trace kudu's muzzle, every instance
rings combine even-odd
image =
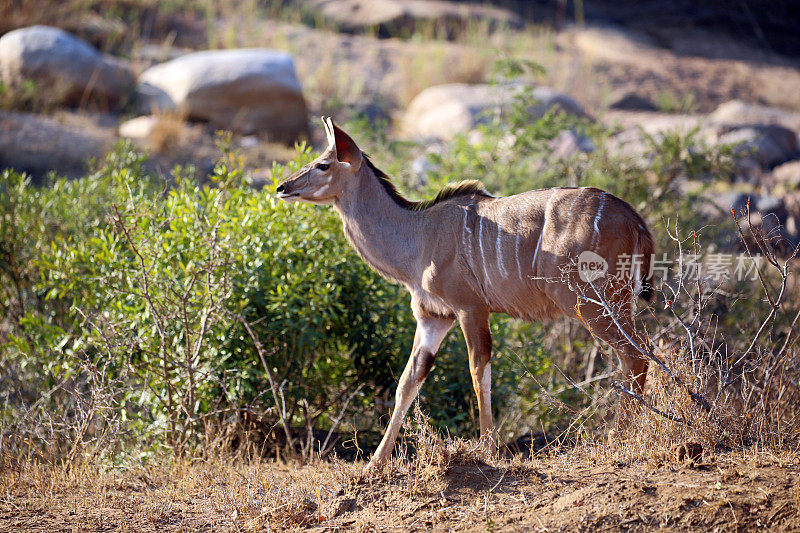
[[[287,200],[299,199],[304,186],[308,184],[307,175],[308,170],[304,168],[292,175],[277,186],[276,191],[281,199]]]

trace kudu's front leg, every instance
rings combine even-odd
[[[421,386],[434,363],[436,353],[443,339],[453,324],[453,319],[425,315],[415,310],[415,314],[417,318],[417,327],[412,352],[401,376],[396,392],[396,397],[391,419],[381,442],[367,468],[371,468],[386,461],[389,457],[406,413],[411,403],[417,395]]]
[[[489,454],[494,455],[498,452],[498,443],[493,422],[491,404],[491,352],[492,344],[488,311],[480,310],[481,311],[460,312],[458,318],[468,347],[470,371],[474,390],[477,397],[481,435],[480,440],[483,446]]]

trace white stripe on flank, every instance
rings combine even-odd
[[[536,260],[541,243],[543,234],[544,226],[540,232],[540,233],[535,250],[532,262],[531,270],[531,274],[535,276],[535,268]]]
[[[479,246],[481,254],[483,271],[484,271],[486,285],[488,285],[489,279],[488,273],[486,268],[486,264],[482,239],[482,226],[483,218],[481,215],[479,218]]]
[[[552,200],[555,195],[555,190],[549,198],[545,205],[543,217],[543,221],[542,226],[540,230],[540,234],[538,238],[536,247],[534,253],[533,259],[531,265],[531,275],[535,277],[535,268],[536,260],[541,243],[544,231],[546,224],[546,219],[548,210],[550,206]]]
[[[544,210],[543,218],[547,219],[546,218],[547,212],[554,197],[556,193],[555,189],[551,194],[547,201],[545,205]]]
[[[499,224],[497,226],[498,232],[496,246],[496,254],[498,262],[498,266],[500,273],[503,278],[507,278],[508,276],[507,270],[505,268],[503,258],[503,253],[501,237],[502,237],[502,230]]]
[[[575,204],[579,198],[581,196],[577,195],[576,195],[573,201],[570,206],[570,208],[568,211],[568,218],[571,219],[572,215],[574,212],[574,208]]]
[[[519,247],[521,238],[520,229],[518,228],[516,229],[515,250],[515,256],[519,279],[522,279],[522,273],[521,266],[519,258]]]
[[[595,215],[593,222],[595,233],[592,238],[591,248],[593,251],[596,247],[598,238],[600,235],[599,225],[598,224],[604,207],[606,202],[606,197],[603,193],[596,217]]]
[[[598,211],[594,219],[594,227],[597,234],[599,235],[600,232],[598,224],[603,209],[606,201],[606,198],[604,194],[603,196]]]
[[[467,237],[467,232],[469,231],[467,227],[467,216],[468,214],[466,209],[464,209],[464,218],[462,232],[462,246],[466,249],[468,248]]]
[[[642,282],[641,269],[642,265],[638,257],[638,236],[634,245],[632,257],[632,261],[634,265],[634,270],[633,274],[634,278],[634,294],[637,295],[641,293],[643,287]]]
[[[472,250],[473,252],[472,243],[472,231],[468,223],[468,212],[467,208],[464,208],[464,236],[463,238],[466,250],[465,253],[468,262],[472,262]]]

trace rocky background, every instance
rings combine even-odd
[[[0,2],[0,530],[249,531],[315,529],[638,531],[800,530],[800,385],[800,290],[793,256],[800,248],[800,15],[797,0],[614,0],[4,0]],[[643,215],[655,238],[655,299],[635,317],[637,342],[653,350],[647,390],[628,430],[611,432],[619,385],[616,360],[578,321],[531,323],[493,316],[492,401],[506,457],[488,458],[477,442],[478,420],[463,338],[457,330],[447,336],[390,464],[365,476],[360,470],[380,440],[415,335],[406,290],[381,278],[352,252],[333,210],[281,202],[273,182],[307,162],[326,144],[318,116],[333,116],[410,199],[429,198],[448,181],[479,178],[493,194],[510,194],[538,187],[593,185],[626,199]],[[734,224],[731,214],[749,206],[751,214]]]
[[[15,0],[0,9],[0,167],[20,168],[42,182],[49,171],[78,178],[119,139],[129,138],[151,153],[151,165],[163,170],[178,164],[191,164],[207,172],[217,154],[214,130],[231,130],[253,173],[254,182],[267,182],[272,161],[291,159],[295,141],[323,142],[314,118],[327,113],[340,122],[362,119],[394,138],[417,142],[428,151],[445,150],[454,135],[471,132],[488,112],[510,106],[519,84],[494,84],[493,66],[505,58],[537,62],[545,72],[521,83],[532,85],[541,104],[530,111],[532,120],[554,106],[617,129],[608,141],[613,150],[631,157],[645,157],[644,136],[698,130],[698,137],[711,145],[731,145],[739,155],[732,183],[723,184],[714,200],[724,210],[753,198],[755,209],[775,215],[789,241],[797,243],[800,224],[800,40],[798,8],[790,1],[704,2],[598,2],[534,1],[463,2],[436,0],[381,0],[229,1],[207,6],[187,1],[164,6],[150,0],[34,2]],[[567,131],[551,148],[565,157],[594,148]],[[425,160],[409,162],[407,184],[424,179]]]

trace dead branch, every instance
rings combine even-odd
[[[229,314],[241,322],[252,339],[257,352],[268,379],[273,397],[287,441],[287,446],[291,448],[293,444],[293,440],[291,430],[286,416],[285,405],[281,408],[281,403],[278,396],[282,396],[271,369],[267,362],[264,350],[259,338],[252,328],[250,323],[240,314],[236,314],[228,311]]]
[[[657,408],[648,402],[642,397],[624,386],[617,381],[612,383],[612,387],[636,400],[653,412],[671,421],[684,424],[689,427],[692,427],[690,423],[684,419],[676,417]]]

